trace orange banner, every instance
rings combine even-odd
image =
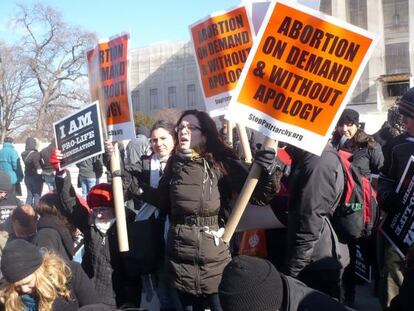
[[[251,31],[245,7],[241,7],[231,11],[207,19],[191,28],[191,31],[197,63],[204,92],[206,98],[234,89],[236,85],[253,42]]]
[[[128,93],[127,80],[128,82],[127,68],[128,35],[123,35],[107,42],[98,44],[96,48],[87,52],[88,68],[88,72],[91,97],[92,101],[99,100],[101,111],[105,114],[107,125],[111,125],[123,123],[131,121],[130,105],[128,99]]]
[[[373,40],[368,37],[340,26],[318,17],[278,2],[270,18],[257,49],[237,98],[237,102],[263,112],[275,119],[282,122],[299,127],[314,133],[325,136],[352,83],[363,60]]]

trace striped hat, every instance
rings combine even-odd
[[[399,108],[399,111],[402,115],[414,118],[414,87],[412,87],[398,100],[397,104]]]

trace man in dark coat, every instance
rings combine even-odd
[[[406,132],[396,137],[384,146],[384,165],[379,176],[377,199],[384,212],[396,211],[401,205],[401,199],[395,191],[404,172],[407,162],[414,153],[414,88],[410,88],[397,103],[400,112],[403,116],[403,122],[406,129]],[[385,278],[384,291],[385,296],[381,300],[384,308],[388,306],[393,298],[397,295],[403,280],[403,275],[401,269],[403,260],[388,242],[385,248],[385,262],[383,274]]]
[[[286,275],[297,278],[309,286],[336,298],[340,298],[340,281],[344,265],[349,264],[349,255],[347,246],[339,242],[329,220],[341,197],[344,186],[344,175],[341,164],[335,149],[327,144],[320,157],[292,146],[287,146],[287,151],[292,158],[292,169],[289,179],[288,243],[288,256],[285,271]]]
[[[346,311],[348,309],[337,301],[318,291],[310,288],[298,280],[282,274],[267,260],[243,255],[233,258],[224,270],[222,279],[219,288],[219,293],[220,301],[223,311],[294,311],[298,310],[315,311]]]
[[[41,156],[38,150],[38,141],[32,137],[28,137],[26,140],[25,151],[21,154],[25,167],[24,173],[25,175],[24,181],[26,186],[27,192],[26,204],[36,206],[41,195],[43,188],[43,184],[41,162]]]

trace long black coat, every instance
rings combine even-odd
[[[289,181],[288,242],[288,255],[286,271],[287,275],[295,277],[306,267],[317,269],[340,269],[340,264],[333,254],[334,244],[331,231],[326,221],[332,214],[342,194],[344,183],[344,176],[341,164],[334,148],[328,144],[320,157],[307,152],[297,150],[297,154],[293,154],[292,170]]]

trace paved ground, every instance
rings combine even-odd
[[[356,293],[356,298],[355,305],[354,309],[358,311],[381,311],[381,307],[378,300],[374,295],[372,286],[370,284],[361,285],[357,286]],[[145,300],[145,297],[143,293],[141,303],[141,307],[149,311],[159,311],[159,303],[157,297],[155,296],[150,303]]]

